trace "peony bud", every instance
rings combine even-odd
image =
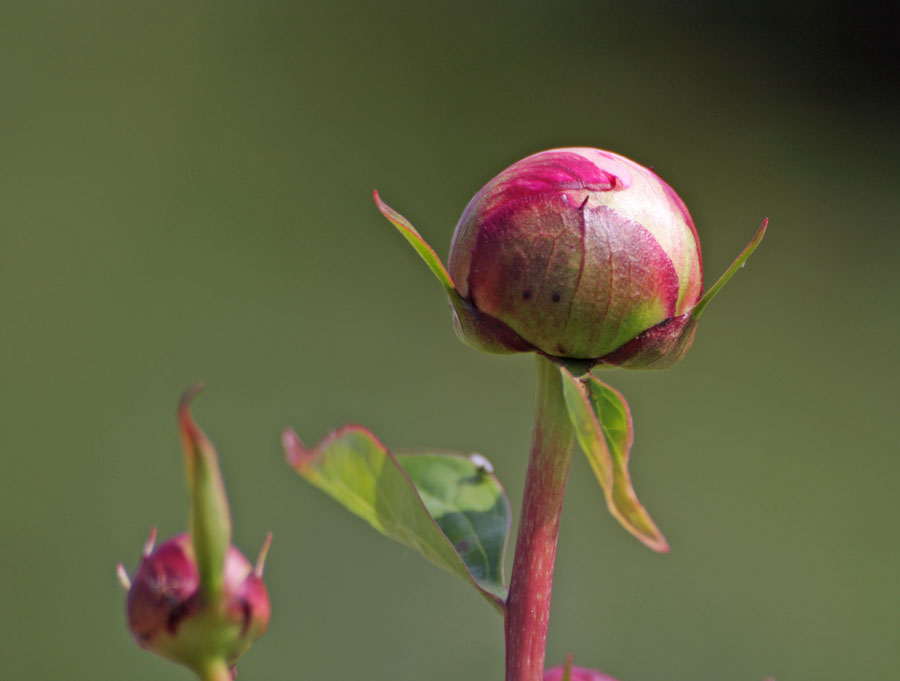
[[[264,563],[271,540],[271,534],[267,536],[255,567],[231,544],[231,519],[216,450],[190,415],[189,403],[196,393],[196,388],[187,392],[180,403],[178,416],[185,457],[190,506],[190,532],[175,536],[154,549],[155,529],[145,545],[141,562],[132,581],[119,565],[119,576],[127,591],[127,623],[139,645],[164,657],[189,667],[204,681],[222,681],[233,678],[235,661],[266,631],[270,615],[270,603],[262,577]]]
[[[488,182],[467,205],[453,235],[448,273],[411,225],[378,200],[380,209],[404,233],[449,291],[457,331],[466,344],[492,352],[537,351],[551,357],[634,368],[663,368],[679,360],[691,345],[700,312],[732,272],[747,258],[763,236],[765,225],[720,283],[702,300],[702,261],[696,229],[686,207],[674,191],[652,171],[621,156],[592,148],[570,148],[540,152],[517,162]]]
[[[564,665],[552,668],[544,672],[543,681],[617,681],[612,677],[593,669],[573,666],[573,656],[569,654]]]
[[[566,676],[566,670],[562,667],[556,667],[548,670],[544,674],[543,681],[617,681],[614,678],[592,669],[579,667],[571,667],[568,671],[570,675]]]
[[[138,644],[155,653],[193,669],[202,678],[208,678],[208,666],[219,662],[230,669],[239,658],[266,630],[270,614],[270,604],[267,592],[261,578],[262,563],[257,571],[234,546],[229,547],[224,563],[221,595],[216,603],[207,602],[200,591],[201,579],[190,536],[186,532],[172,538],[153,549],[150,542],[128,590],[127,603],[128,625]]]

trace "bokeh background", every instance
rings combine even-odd
[[[521,497],[533,399],[533,359],[480,355],[455,340],[441,290],[412,251],[375,210],[369,193],[376,186],[444,256],[458,215],[474,191],[504,166],[533,151],[566,144],[609,148],[652,166],[682,194],[699,225],[709,284],[742,248],[765,215],[772,221],[763,246],[707,313],[688,358],[670,372],[605,374],[631,401],[637,428],[632,470],[638,492],[674,547],[667,557],[649,553],[611,520],[585,460],[574,460],[560,546],[547,661],[558,665],[567,652],[626,681],[816,681],[895,678],[900,659],[897,345],[900,178],[898,11],[888,3],[668,2],[196,2],[7,2],[0,6],[0,607],[0,679],[185,680],[188,673],[139,650],[127,634],[114,566],[121,560],[133,571],[150,525],[166,536],[185,528],[186,501],[173,409],[182,390],[201,378],[208,384],[194,412],[221,452],[235,517],[236,543],[252,555],[270,529],[275,533],[267,577],[275,608],[269,633],[240,664],[241,679],[367,681],[502,679],[502,622],[470,588],[377,534],[301,481],[283,462],[278,431],[290,423],[310,444],[341,423],[363,423],[396,449],[432,446],[481,452],[492,460],[517,508]]]

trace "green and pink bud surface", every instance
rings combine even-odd
[[[238,659],[266,630],[270,614],[270,603],[261,573],[233,546],[229,547],[224,564],[221,596],[213,603],[203,596],[195,551],[189,534],[183,532],[154,548],[150,544],[131,582],[127,599],[128,626],[139,645],[159,655],[194,669],[203,678],[209,678],[209,666],[224,666],[231,669]]]
[[[546,670],[543,675],[543,681],[617,681],[617,680],[594,669],[573,666],[573,658],[571,654],[567,657],[566,664]]]
[[[675,191],[652,171],[620,155],[593,148],[581,147],[543,151],[516,162],[492,179],[470,200],[452,236],[448,271],[409,223],[375,196],[380,209],[416,248],[446,289],[451,300],[457,332],[467,345],[497,353],[536,351],[552,358],[631,368],[664,368],[680,360],[692,343],[698,317],[714,293],[755,248],[764,234],[765,224],[719,284],[703,299],[703,266],[697,230],[686,207]]]
[[[129,578],[123,566],[119,565],[119,576],[128,593],[126,608],[129,629],[140,646],[161,656],[188,667],[203,681],[226,681],[235,677],[235,663],[267,629],[271,610],[268,594],[262,579],[264,563],[272,536],[268,534],[254,566],[231,543],[231,519],[217,455],[212,444],[192,419],[188,405],[197,391],[192,389],[182,399],[179,409],[179,423],[184,450],[190,503],[190,532],[177,535],[157,546],[155,529],[145,544],[141,561],[133,578]]]

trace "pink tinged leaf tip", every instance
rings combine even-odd
[[[131,581],[129,576],[123,564],[119,563],[116,569],[118,579],[121,585],[126,592],[130,590],[131,586]]]
[[[142,549],[142,556],[146,557],[150,555],[154,548],[156,542],[157,536],[157,527],[154,526],[150,529],[147,540],[145,542]]]
[[[287,463],[292,467],[299,470],[304,469],[311,465],[315,460],[318,454],[317,450],[307,448],[294,430],[290,428],[285,428],[282,432],[282,443]]]
[[[262,546],[256,560],[254,568],[254,573],[260,580],[263,576],[265,564],[272,541],[273,537],[272,533],[268,532],[265,538]]]

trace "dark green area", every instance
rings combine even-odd
[[[129,638],[114,569],[120,559],[133,571],[150,525],[166,537],[186,528],[188,510],[174,413],[179,394],[200,378],[208,384],[193,413],[219,449],[234,515],[235,542],[253,557],[266,530],[275,534],[266,572],[274,606],[270,630],[241,663],[240,679],[428,680],[502,679],[502,626],[469,588],[383,538],[304,483],[284,463],[278,432],[289,423],[310,443],[342,423],[363,423],[393,449],[439,447],[486,454],[519,508],[533,407],[533,358],[482,356],[456,341],[442,290],[371,201],[375,187],[445,259],[454,224],[474,191],[506,165],[538,149],[577,144],[609,148],[653,167],[685,198],[702,237],[707,286],[733,261],[765,216],[772,218],[765,241],[704,315],[688,358],[669,371],[600,374],[628,398],[637,429],[630,467],[635,486],[673,547],[670,555],[656,556],[616,526],[586,462],[574,459],[560,544],[547,660],[599,667],[623,680],[832,681],[894,678],[900,637],[897,363],[900,216],[896,20],[865,0],[841,11],[819,3],[613,3],[217,2],[60,2],[4,3],[0,11],[0,498],[2,679],[176,681],[187,673],[141,651]]]

